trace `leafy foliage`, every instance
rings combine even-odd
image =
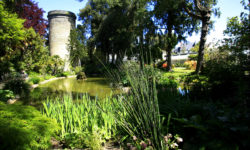
[[[21,96],[27,96],[25,95],[29,94],[30,85],[23,80],[24,79],[15,79],[11,80],[5,84],[4,89],[13,91],[14,94],[17,94]]]
[[[80,33],[79,29],[72,29],[70,35],[69,43],[68,46],[68,50],[70,53],[70,60],[71,64],[73,67],[80,66],[81,66],[82,62],[86,62],[87,58],[87,51],[86,47],[83,42],[84,42],[84,39],[81,39],[81,35],[79,35]]]
[[[0,101],[0,149],[11,149],[30,150],[47,149],[51,147],[50,141],[52,136],[55,136],[55,134],[59,129],[59,127],[55,121],[46,117],[41,115],[39,111],[38,111],[33,107],[29,106],[25,106],[18,104],[7,105]]]
[[[9,90],[0,90],[0,101],[6,102],[8,99],[11,99],[15,97],[13,92]]]
[[[25,38],[25,29],[23,28],[23,24],[24,20],[18,18],[17,15],[9,13],[4,7],[4,5],[2,1],[0,3],[0,24],[1,28],[0,33],[0,45],[1,49],[0,56],[0,64],[3,64],[4,61],[8,61],[12,59],[13,57],[14,56],[19,54],[22,49],[21,48],[22,42]]]
[[[183,5],[186,12],[192,17],[201,21],[202,25],[201,30],[201,35],[199,47],[197,63],[196,71],[196,74],[199,74],[202,66],[203,64],[204,48],[205,50],[206,37],[208,33],[209,29],[212,24],[211,20],[210,22],[211,16],[213,13],[215,16],[219,16],[220,14],[219,9],[215,7],[217,3],[217,0],[184,0],[183,3],[184,1]]]
[[[81,148],[84,146],[90,147],[94,149],[96,148],[100,148],[105,141],[113,137],[118,133],[115,121],[113,117],[114,110],[120,105],[113,103],[114,99],[110,98],[107,98],[100,101],[96,99],[92,101],[88,95],[84,95],[81,100],[74,102],[70,97],[66,96],[60,101],[59,99],[53,100],[47,99],[47,102],[42,103],[44,107],[43,114],[49,117],[56,119],[57,123],[61,126],[60,135],[62,139],[65,139],[69,147],[74,148]]]
[[[46,34],[47,22],[43,17],[43,13],[44,13],[43,9],[38,7],[38,3],[36,3],[32,0],[3,0],[7,9],[13,13],[16,13],[20,18],[25,19],[24,26],[26,28],[30,28],[32,27],[39,35],[43,36]]]
[[[172,70],[171,65],[171,57],[172,49],[177,45],[178,41],[185,40],[186,37],[184,36],[186,32],[189,36],[191,34],[195,31],[197,31],[198,22],[195,18],[188,17],[188,15],[183,9],[182,3],[181,1],[169,0],[155,0],[157,1],[153,1],[154,5],[155,8],[154,8],[153,12],[157,20],[155,21],[154,21],[156,25],[161,27],[159,32],[166,35],[165,44],[166,45],[167,59],[166,59],[169,65],[167,66],[167,70]],[[162,29],[164,29],[164,34],[162,30]]]
[[[1,44],[0,45],[1,49],[0,56],[0,65],[1,69],[0,74],[1,76],[7,73],[12,72],[19,72],[25,69],[27,72],[34,71],[39,72],[41,68],[47,60],[45,60],[45,57],[48,57],[49,53],[44,44],[44,40],[31,28],[26,30],[23,26],[24,20],[16,18],[17,16],[7,11],[4,7],[5,6],[3,2],[1,2],[0,5],[1,12],[0,17],[2,18],[0,22],[1,26],[0,35],[0,40]]]

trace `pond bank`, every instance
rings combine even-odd
[[[73,75],[65,77],[60,77],[52,78],[48,80],[43,81],[37,84],[34,84],[31,86],[32,88],[33,89],[39,86],[40,85],[45,84],[52,81],[60,79],[68,78],[72,78],[77,76],[76,75]]]
[[[52,78],[48,80],[43,81],[38,84],[35,84],[31,85],[31,89],[29,90],[31,90],[39,86],[40,85],[46,84],[46,83],[60,79],[68,78],[72,78],[77,76],[75,75],[70,75],[72,76],[62,77],[58,77]],[[9,99],[7,102],[7,104],[12,104],[16,103],[16,100],[17,102],[20,98],[18,95],[17,97],[13,99]],[[5,82],[0,82],[0,90],[3,89],[4,85],[5,87]],[[24,79],[27,81],[30,79],[28,78]]]

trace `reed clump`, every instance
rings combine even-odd
[[[108,97],[102,100],[92,99],[86,94],[81,99],[73,101],[71,97],[65,95],[62,99],[58,98],[54,100],[48,98],[46,102],[43,102],[44,109],[42,110],[43,114],[51,118],[54,118],[61,127],[60,136],[66,143],[66,145],[72,148],[90,147],[93,149],[100,149],[105,141],[110,139],[116,135],[117,131],[117,126],[113,114],[118,104],[113,103],[118,101],[114,98],[110,98]]]

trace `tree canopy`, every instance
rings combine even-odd
[[[24,26],[26,28],[34,27],[33,28],[34,30],[42,36],[46,34],[47,22],[43,17],[44,10],[41,8],[39,8],[37,3],[32,0],[3,0],[4,3],[6,8],[13,13],[17,13],[20,18],[25,19]]]

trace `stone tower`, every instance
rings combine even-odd
[[[69,51],[67,50],[70,32],[71,28],[75,28],[75,24],[76,16],[74,13],[68,11],[60,10],[53,10],[48,13],[49,27],[49,46],[51,55],[57,55],[64,60],[65,60],[65,64],[64,71],[68,71],[69,69]]]

